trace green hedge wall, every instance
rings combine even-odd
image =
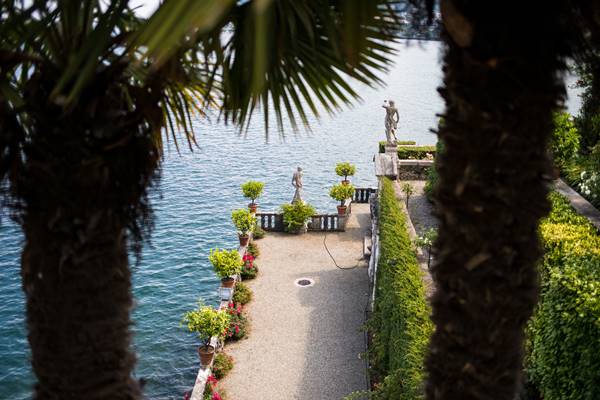
[[[429,154],[435,157],[436,151],[436,146],[398,146],[398,155],[399,159],[417,159],[415,160],[427,159],[427,155]]]
[[[400,145],[406,146],[409,145],[416,145],[416,142],[414,141],[398,141],[397,144]],[[384,153],[385,151],[385,147],[386,141],[380,141],[379,144],[379,153]]]
[[[374,372],[383,382],[376,394],[377,399],[406,399],[414,400],[424,398],[423,386],[424,376],[424,358],[430,336],[433,330],[433,325],[429,318],[430,312],[422,279],[422,275],[407,229],[405,216],[395,196],[392,182],[386,178],[383,182],[380,198],[380,257],[377,276],[376,298],[373,316],[368,325],[373,335],[373,343],[370,353]]]
[[[545,255],[541,267],[541,296],[538,308],[528,327],[528,355],[526,361],[526,369],[529,381],[537,388],[545,400],[585,400],[600,399],[600,235],[588,221],[573,210],[566,199],[557,193],[551,193],[551,199],[553,207],[551,213],[540,225],[540,233],[545,249]]]

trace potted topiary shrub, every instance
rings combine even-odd
[[[281,208],[283,215],[283,220],[286,232],[295,233],[300,233],[306,231],[307,222],[310,220],[311,216],[315,214],[316,210],[310,204],[298,201],[291,204],[283,204]]]
[[[354,189],[353,185],[338,184],[333,186],[330,191],[330,195],[334,200],[340,201],[340,205],[337,206],[339,216],[344,216],[346,213],[347,206],[344,205],[344,200],[352,197],[354,193]]]
[[[356,167],[350,163],[344,162],[336,164],[336,166],[335,171],[338,176],[344,177],[344,180],[342,180],[342,184],[347,185],[351,182],[347,179],[349,175],[350,176],[353,176],[356,172]]]
[[[262,194],[264,187],[264,183],[257,181],[248,181],[241,186],[242,192],[245,197],[251,199],[251,203],[248,205],[249,209],[252,213],[256,213],[257,207],[255,200]]]
[[[216,273],[221,279],[223,287],[229,288],[233,287],[235,281],[233,277],[241,272],[243,263],[237,250],[212,249],[208,257],[213,266]]]
[[[232,212],[231,217],[234,224],[238,232],[240,246],[244,246],[248,245],[249,237],[250,233],[255,229],[256,225],[256,217],[251,212],[246,209],[238,209],[233,211]]]
[[[223,339],[226,332],[230,324],[231,316],[225,311],[216,310],[209,306],[205,306],[200,303],[198,309],[185,313],[183,318],[182,323],[187,325],[188,331],[197,333],[202,343],[198,350],[202,367],[206,367],[210,365],[214,355],[215,349],[210,343],[213,336]]]

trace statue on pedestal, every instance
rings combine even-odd
[[[394,102],[395,101],[389,100],[391,101],[384,100],[384,104],[382,107],[386,110],[385,125],[386,140],[388,145],[394,145],[398,142],[395,134],[399,120],[399,114]]]
[[[301,196],[302,186],[303,188],[302,180],[303,172],[302,168],[298,166],[297,170],[293,175],[292,180],[292,184],[295,188],[294,198],[293,196],[292,204],[299,201],[303,203],[304,202]]]

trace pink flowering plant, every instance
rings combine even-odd
[[[218,381],[213,375],[209,375],[206,382],[205,389],[203,395],[203,400],[222,400],[222,398],[218,392],[217,391],[217,387]]]
[[[241,275],[243,280],[247,280],[255,278],[258,272],[257,266],[255,262],[255,257],[250,254],[245,254],[242,260],[244,264],[241,271]]]
[[[230,302],[226,310],[230,317],[230,323],[226,331],[225,336],[225,340],[237,340],[241,339],[246,336],[248,322],[247,318],[243,313],[243,308],[241,304],[235,304],[232,302]]]

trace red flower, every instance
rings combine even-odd
[[[222,397],[217,393],[219,392],[214,392],[211,398],[211,400],[222,400]]]
[[[218,381],[214,376],[215,375],[209,375],[207,379],[207,383],[212,386],[216,385]]]

